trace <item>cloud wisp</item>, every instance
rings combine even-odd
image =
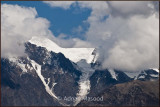
[[[76,2],[74,1],[52,1],[54,2],[50,1],[42,1],[52,7],[58,7],[62,8],[66,10],[70,8],[70,6],[74,4]]]

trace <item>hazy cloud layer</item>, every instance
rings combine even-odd
[[[66,47],[95,47],[99,49],[100,55],[99,59],[102,63],[102,68],[114,68],[122,70],[130,71],[134,71],[149,68],[158,68],[159,64],[159,2],[141,1],[130,1],[120,2],[116,1],[110,2],[101,1],[97,2],[97,1],[92,2],[88,1],[81,1],[77,2],[73,1],[69,2],[63,1],[44,1],[48,4],[53,7],[59,7],[65,9],[70,9],[71,5],[77,4],[81,8],[89,8],[92,10],[90,16],[84,21],[90,25],[88,29],[85,34],[86,41],[84,41],[77,38],[71,38],[66,40],[67,35],[63,34],[63,31],[56,39],[49,29],[49,22],[45,18],[37,17],[37,11],[33,8],[29,8],[21,7],[16,5],[12,5],[2,4],[2,14],[1,12],[2,19],[2,56],[17,55],[24,55],[24,49],[23,45],[18,45],[28,40],[33,36],[46,36],[50,38],[61,46]],[[79,29],[74,29],[75,33],[79,31]],[[80,29],[81,32],[84,29]]]

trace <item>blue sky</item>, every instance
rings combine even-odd
[[[49,28],[55,36],[58,36],[61,32],[69,36],[67,38],[77,37],[81,39],[84,39],[83,35],[89,26],[89,24],[82,22],[86,20],[88,20],[87,19],[91,12],[91,10],[87,8],[83,8],[83,9],[77,6],[71,6],[71,8],[66,10],[62,8],[57,7],[53,8],[46,4],[41,1],[3,1],[0,3],[4,4],[2,3],[12,4],[16,4],[21,6],[30,7],[35,7],[35,8],[37,11],[39,17],[42,17],[48,19],[50,22],[50,28]],[[83,30],[81,33],[77,33],[72,30],[75,29],[79,26],[82,26]]]

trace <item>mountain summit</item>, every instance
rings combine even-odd
[[[60,53],[59,52],[63,53],[65,57],[70,59],[72,61],[76,63],[81,60],[83,59],[86,60],[87,63],[91,63],[93,61],[94,63],[97,60],[95,59],[94,58],[95,56],[97,54],[92,54],[95,49],[96,48],[63,48],[59,46],[55,43],[49,39],[46,38],[32,37],[32,39],[28,41],[32,44],[35,44],[37,46],[43,47],[47,49],[48,51],[52,51],[56,53]],[[92,60],[94,59],[94,60],[94,61]],[[97,56],[96,57],[97,59]]]

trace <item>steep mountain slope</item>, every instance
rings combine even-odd
[[[4,63],[2,67],[2,72],[3,70],[4,75],[2,75],[2,79],[6,79],[6,77],[9,77],[8,80],[1,80],[4,81],[9,81],[7,85],[3,85],[2,90],[3,94],[2,92],[3,99],[7,99],[8,95],[4,95],[8,93],[4,90],[8,89],[8,85],[9,86],[12,88],[19,86],[26,94],[28,90],[29,90],[27,86],[29,83],[33,84],[32,87],[35,87],[37,83],[35,82],[39,82],[43,87],[40,87],[37,89],[34,90],[37,91],[43,88],[44,91],[42,93],[50,96],[52,100],[55,100],[52,102],[58,102],[50,104],[53,105],[59,105],[58,103],[60,103],[62,105],[66,105],[74,103],[72,102],[59,101],[58,97],[70,96],[74,96],[75,97],[79,90],[78,80],[79,80],[81,73],[80,71],[76,69],[77,67],[76,68],[77,65],[73,63],[62,54],[60,53],[56,53],[47,51],[46,49],[41,47],[36,47],[38,46],[28,43],[25,44],[26,48],[26,52],[27,56],[26,57],[16,58],[9,58],[8,63]],[[27,102],[26,103],[19,104],[20,103],[15,103],[15,105],[32,105],[32,103],[27,103],[30,99],[34,98],[39,96],[34,95],[36,96],[29,99],[23,99]],[[19,72],[15,69],[9,69],[11,68],[9,67],[14,68],[15,65],[19,70]],[[23,76],[27,80],[19,81],[17,79],[21,80]],[[6,105],[13,104],[14,106],[14,103],[9,103],[5,101],[4,104],[8,104]],[[18,81],[12,83],[11,79],[15,79]],[[17,98],[13,99],[10,99],[14,102],[18,100]],[[10,90],[10,93],[14,93],[14,90]],[[18,95],[20,96],[22,95],[23,97],[23,93],[19,93]],[[27,81],[31,78],[31,79],[35,81]],[[27,79],[28,75],[32,76],[31,77]],[[13,65],[8,65],[6,64],[11,64],[9,63],[13,63]],[[26,84],[22,81],[26,81],[28,82]],[[3,64],[3,60],[7,60],[5,59],[1,60]],[[35,79],[38,79],[38,81],[33,78],[36,77]],[[24,94],[24,98],[28,98],[25,96]],[[39,106],[42,103],[38,103]],[[29,87],[33,90],[34,88]],[[43,103],[47,106],[48,104]],[[24,89],[22,88],[27,88],[28,89]],[[35,92],[33,91],[32,95]],[[16,85],[19,84],[21,84],[20,85]],[[20,92],[17,90],[16,90],[16,91]]]
[[[57,101],[46,92],[45,88],[40,79],[36,74],[35,70],[34,69],[30,72],[23,74],[21,73],[23,72],[21,68],[15,64],[6,59],[1,59],[1,67],[2,65],[1,74],[1,82],[2,80],[1,87],[1,105],[6,106],[13,106],[20,105],[18,106],[29,105],[35,106],[46,105],[50,106],[53,105],[60,105]]]

